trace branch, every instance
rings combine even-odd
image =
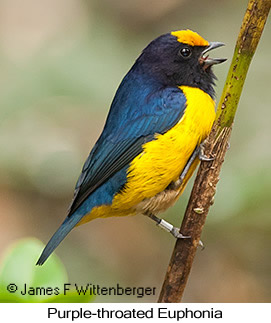
[[[237,41],[233,57],[224,88],[217,110],[216,118],[211,132],[205,144],[205,154],[216,158],[211,162],[202,162],[199,168],[180,230],[182,234],[191,236],[191,239],[177,239],[161,291],[158,302],[180,302],[182,298],[195,255],[200,239],[201,234],[209,209],[213,202],[217,184],[219,180],[219,175],[226,151],[227,151],[234,118],[249,66],[261,36],[271,5],[271,0],[250,0],[245,14]]]

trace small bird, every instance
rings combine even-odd
[[[210,58],[206,53],[225,44],[218,42],[208,42],[198,34],[190,30],[179,30],[159,36],[146,47],[123,79],[115,95],[103,130],[85,162],[75,188],[73,199],[66,218],[47,244],[36,264],[42,265],[59,244],[74,227],[98,218],[142,214],[147,216],[176,238],[186,238],[172,225],[156,216],[173,205],[182,193],[189,179],[201,160],[206,161],[210,160],[203,153],[202,144],[210,132],[215,118],[214,84],[216,79],[211,66],[225,62],[225,58]]]

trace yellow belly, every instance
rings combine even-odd
[[[187,182],[198,164],[198,159],[194,162],[182,184],[176,191],[165,190],[170,183],[177,180],[194,150],[208,135],[210,131],[215,118],[215,104],[211,97],[200,89],[184,86],[180,87],[187,99],[187,106],[184,114],[181,120],[171,129],[164,134],[157,134],[156,139],[143,145],[143,152],[132,161],[128,170],[127,182],[123,190],[114,196],[112,205],[98,207],[93,209],[89,215],[84,217],[80,224],[98,217],[103,217],[134,214],[141,213],[149,210],[155,213],[163,211],[174,203],[183,191]]]

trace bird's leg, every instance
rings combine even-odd
[[[173,226],[173,225],[168,222],[164,220],[159,218],[153,214],[151,212],[150,214],[146,214],[148,217],[155,221],[158,226],[162,228],[166,231],[171,233],[175,238],[191,238],[191,236],[186,236],[180,233],[178,228]]]
[[[197,157],[201,161],[210,161],[214,160],[214,157],[207,157],[204,153],[204,143],[202,143],[197,147],[196,147],[194,151],[190,157],[181,174],[180,174],[178,182],[176,183],[178,187],[179,186],[181,185],[191,166]]]
[[[194,151],[190,157],[181,174],[179,177],[178,185],[181,185],[183,181],[189,170],[189,169],[197,157],[199,156],[200,152],[200,147],[196,147]]]
[[[150,218],[155,221],[158,226],[162,228],[166,231],[169,232],[176,238],[184,239],[191,238],[191,236],[186,236],[179,232],[179,229],[168,222],[164,220],[159,218],[153,214],[152,213],[148,214],[144,214],[146,215]],[[198,246],[199,247],[201,247],[201,250],[205,250],[203,249],[205,248],[203,243],[200,239]]]

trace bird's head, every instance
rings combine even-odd
[[[196,33],[190,30],[181,30],[165,34],[152,41],[143,51],[138,61],[140,62],[146,72],[151,74],[165,85],[179,86],[184,85],[200,88],[212,96],[214,96],[213,84],[214,86],[215,76],[212,70],[212,66],[227,61],[223,58],[210,58],[207,53],[211,50],[224,45],[222,42],[209,42]]]

